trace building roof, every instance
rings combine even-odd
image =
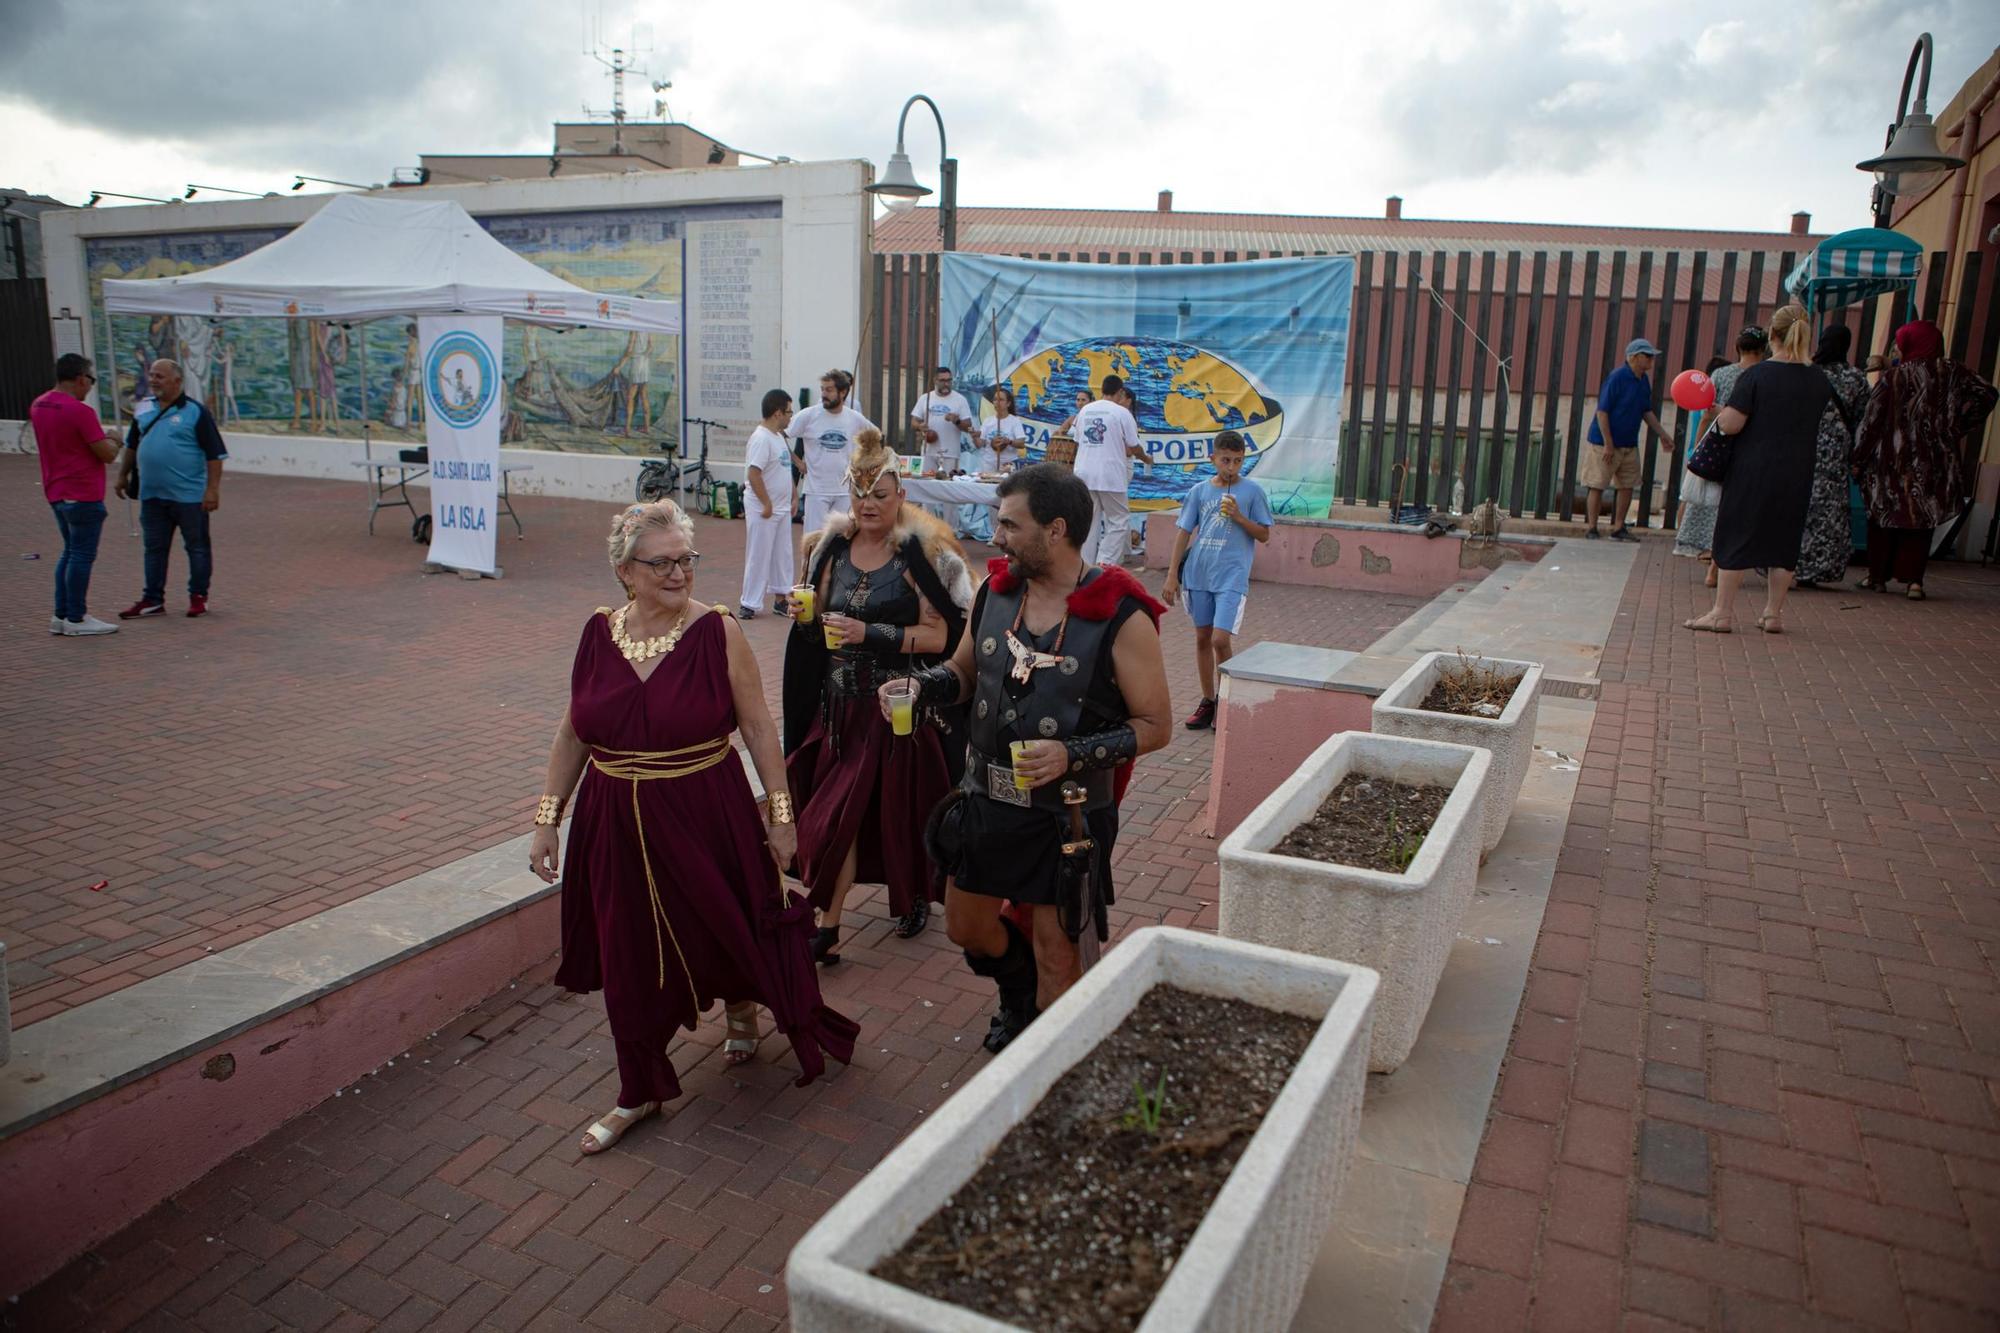
[[[1562,224],[1135,210],[980,208],[958,210],[958,247],[965,251],[1037,256],[1063,253],[1164,254],[1220,257],[1230,250],[1242,257],[1368,251],[1557,251],[1562,250],[1803,251],[1826,237],[1816,233],[1686,230]],[[936,208],[914,207],[877,220],[873,244],[877,253],[931,253],[941,249]]]

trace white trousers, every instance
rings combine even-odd
[[[803,532],[810,533],[821,530],[824,526],[828,515],[834,512],[847,512],[850,507],[850,497],[844,493],[833,495],[819,495],[807,492],[803,500]]]
[[[1092,502],[1091,526],[1081,553],[1086,560],[1104,566],[1118,566],[1124,563],[1128,554],[1129,498],[1126,492],[1092,490],[1090,494]]]
[[[739,605],[759,610],[768,609],[774,597],[788,592],[795,582],[796,558],[788,505],[774,508],[773,517],[766,519],[759,516],[757,499],[752,495],[745,498],[750,508],[745,518],[745,562]]]

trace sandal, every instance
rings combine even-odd
[[[649,1102],[637,1108],[618,1107],[589,1127],[579,1145],[581,1153],[586,1156],[602,1153],[618,1143],[630,1128],[661,1111],[661,1102]]]
[[[1866,576],[1852,585],[1856,590],[1883,593],[1889,592],[1886,583],[1877,583]]]
[[[911,911],[899,918],[893,933],[899,938],[910,939],[923,933],[927,925],[931,906],[927,900],[920,899]]]
[[[816,931],[811,946],[812,955],[816,963],[823,966],[838,963],[841,955],[834,951],[838,944],[840,932],[838,926],[823,926]]]
[[[1757,628],[1767,634],[1783,634],[1784,630],[1779,615],[1760,614],[1756,620]]]
[[[1921,584],[1914,583],[1909,585],[1906,594],[1907,600],[1918,601],[1927,600],[1927,596]]]
[[[754,1056],[762,1035],[754,1003],[747,1002],[740,1006],[725,1006],[725,1025],[727,1037],[723,1045],[725,1065],[733,1067],[748,1063]]]
[[[1733,628],[1729,623],[1717,623],[1711,615],[1690,619],[1683,622],[1684,628],[1700,632],[1707,632],[1719,634],[1728,634],[1733,632]]]

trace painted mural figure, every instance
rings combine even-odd
[[[302,414],[308,427],[316,425],[319,415],[312,364],[313,354],[313,325],[306,321],[294,318],[286,321],[289,381],[293,398],[291,430],[300,431]]]
[[[332,323],[316,323],[312,325],[314,342],[314,385],[319,412],[317,427],[328,432],[340,418],[336,369],[347,361],[348,339],[345,330]]]
[[[652,349],[650,335],[634,332],[629,335],[626,347],[618,367],[614,367],[614,372],[622,368],[625,382],[624,401],[624,434],[633,435],[637,417],[644,416],[645,424],[638,429],[642,432],[652,429],[652,414],[649,397],[652,374]]]

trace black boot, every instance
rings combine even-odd
[[[920,897],[911,911],[899,918],[893,933],[899,938],[906,939],[913,938],[923,933],[928,923],[930,912],[930,903]]]
[[[838,963],[841,956],[835,951],[839,941],[839,927],[820,927],[816,932],[811,947],[812,955],[816,963],[822,966]]]
[[[973,974],[993,978],[999,991],[999,1009],[982,1044],[989,1052],[997,1054],[1029,1025],[1040,1014],[1036,1004],[1037,973],[1031,941],[1008,919],[1002,916],[1001,923],[1008,936],[1007,950],[996,958],[965,953],[968,965]]]

